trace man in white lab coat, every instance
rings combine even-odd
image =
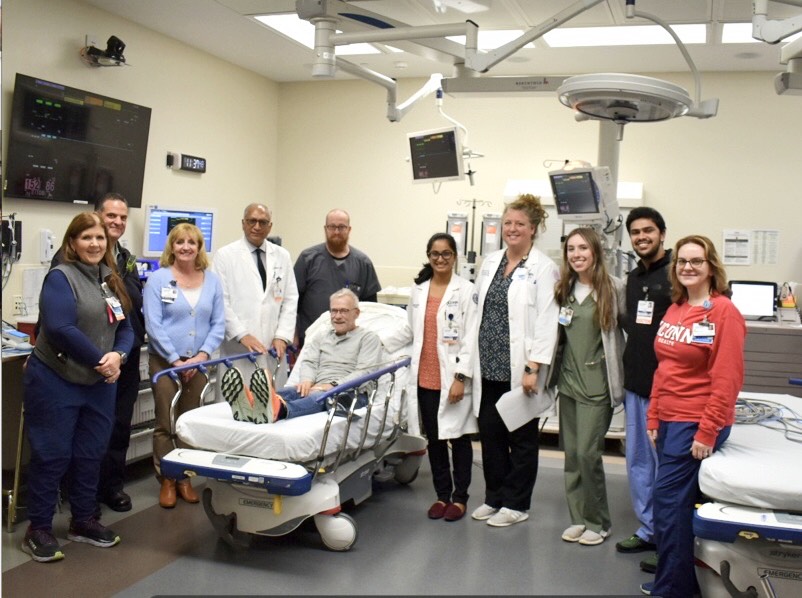
[[[265,352],[274,347],[280,362],[286,352],[286,348],[292,341],[295,329],[298,293],[289,252],[283,248],[266,240],[272,228],[272,214],[265,205],[254,203],[245,208],[242,223],[244,237],[215,251],[212,269],[220,277],[224,295],[226,323],[226,339],[221,347],[221,356],[232,355],[252,351]],[[250,364],[243,361],[238,363],[238,367],[246,367]],[[265,366],[267,362],[260,358],[261,365]]]

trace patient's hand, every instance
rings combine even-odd
[[[296,387],[298,394],[303,397],[306,397],[309,393],[314,383],[313,381],[309,380],[304,380],[299,383]]]

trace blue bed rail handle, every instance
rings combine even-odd
[[[178,372],[193,369],[197,369],[202,373],[206,374],[209,366],[215,365],[219,363],[224,363],[228,368],[232,367],[234,361],[242,359],[248,359],[255,363],[257,358],[262,353],[256,352],[251,352],[231,356],[227,356],[222,358],[212,359],[202,362],[193,364],[178,366],[172,368],[168,368],[156,373],[152,378],[154,385],[161,376],[168,375],[174,381],[178,382]]]
[[[351,390],[357,389],[363,385],[371,381],[377,380],[382,376],[386,374],[394,372],[411,364],[411,357],[403,357],[383,368],[350,381],[337,386],[323,393],[317,397],[315,397],[315,401],[320,404],[324,403],[327,399]]]
[[[789,378],[789,384],[793,385],[802,386],[802,378]]]

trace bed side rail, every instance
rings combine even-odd
[[[348,442],[351,426],[355,419],[355,411],[357,407],[359,390],[369,384],[367,407],[364,419],[364,424],[358,445],[354,451],[354,458],[363,452],[367,436],[378,389],[378,381],[383,375],[391,374],[390,390],[387,394],[384,401],[383,419],[376,439],[379,443],[385,428],[397,370],[407,366],[412,362],[408,356],[394,361],[370,374],[358,378],[325,392],[318,397],[317,402],[328,404],[328,415],[319,451],[312,470],[315,476],[322,471],[322,467],[325,460],[329,433],[335,417],[338,413],[339,400],[343,395],[350,396],[350,405],[346,410],[346,427],[343,439],[338,449],[334,466],[327,471],[334,472],[348,453]]]
[[[176,438],[175,423],[175,411],[177,404],[182,392],[182,386],[180,383],[180,373],[186,371],[194,369],[206,377],[206,382],[199,396],[199,406],[204,406],[206,394],[211,387],[209,369],[213,366],[222,363],[229,368],[233,366],[233,362],[242,359],[247,359],[254,363],[261,354],[257,352],[249,352],[225,357],[207,360],[203,362],[169,368],[156,373],[152,378],[153,385],[163,376],[169,376],[176,385],[177,389],[171,401],[169,414],[170,420],[170,436],[174,447]]]

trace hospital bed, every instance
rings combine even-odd
[[[373,480],[394,481],[407,485],[416,478],[426,447],[426,439],[406,432],[405,386],[409,370],[409,345],[387,351],[408,319],[400,307],[361,302],[358,324],[376,332],[384,344],[387,361],[372,373],[324,393],[319,400],[331,404],[326,412],[260,425],[234,420],[230,406],[224,402],[203,406],[183,414],[176,423],[176,436],[192,449],[177,448],[162,459],[162,472],[167,476],[181,479],[197,475],[207,477],[207,484],[202,494],[203,504],[208,517],[221,538],[232,546],[245,547],[257,536],[280,536],[291,532],[312,517],[325,547],[344,552],[352,547],[357,538],[357,523],[341,509],[347,503],[359,504],[371,496]],[[335,399],[344,393],[355,396],[360,387],[367,390],[368,404],[361,408],[354,399],[345,410]],[[307,330],[307,339],[331,325],[327,312]],[[286,384],[298,383],[299,366],[305,357],[302,350]]]
[[[736,409],[736,423],[721,449],[702,462],[699,477],[700,489],[710,500],[696,510],[694,520],[696,571],[702,594],[705,598],[742,597],[802,597],[802,419],[802,399],[788,395],[741,392]]]

